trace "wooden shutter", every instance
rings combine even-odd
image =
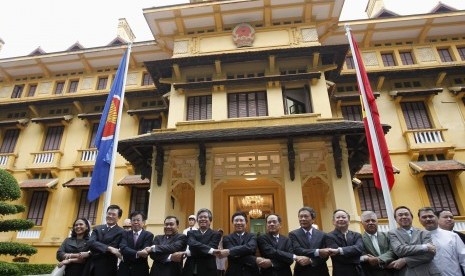
[[[372,211],[376,213],[379,218],[387,218],[386,206],[383,198],[382,191],[377,189],[374,184],[374,179],[362,179],[362,184],[360,188],[358,188],[359,202],[360,200],[361,211]]]
[[[352,105],[348,106],[342,106],[341,109],[344,119],[354,121],[361,121],[363,120],[362,115],[362,110],[361,105]]]
[[[267,105],[266,92],[251,92],[249,93],[234,93],[228,94],[228,117],[231,118],[247,117],[266,116],[268,115],[267,110]]]
[[[89,148],[93,148],[97,147],[95,145],[95,140],[99,125],[99,123],[94,123],[92,126],[92,131],[89,143]]]
[[[32,195],[31,200],[29,205],[29,209],[27,217],[28,220],[32,220],[36,226],[38,226],[42,225],[43,220],[47,202],[48,198],[48,192],[46,191],[34,191]]]
[[[88,192],[87,188],[86,190],[81,190],[80,201],[79,201],[77,218],[85,218],[92,224],[90,225],[95,225],[96,223],[97,211],[98,203],[99,199],[95,200],[92,202],[88,202],[87,198]]]
[[[427,111],[425,103],[421,101],[417,101],[413,102],[401,102],[401,106],[406,123],[408,129],[431,129],[432,125]]]
[[[9,129],[5,131],[5,132],[2,144],[0,148],[0,153],[13,153],[19,136],[19,129]]]
[[[148,210],[149,196],[148,187],[134,187],[132,188],[131,197],[131,203],[130,214],[134,211],[140,211],[142,212],[146,215],[148,215]]]
[[[430,202],[430,204],[433,208],[437,210],[442,209],[447,209],[451,211],[454,216],[460,215],[457,206],[454,193],[448,175],[429,175],[424,177],[424,181]]]
[[[44,151],[53,150],[58,150],[60,147],[60,145],[64,129],[64,127],[62,126],[52,126],[47,129],[47,133],[43,149]]]
[[[187,109],[187,118],[185,118],[189,121],[196,120],[206,120],[211,119],[212,115],[212,99],[211,95],[207,95],[205,96],[196,96],[188,97],[187,104],[188,104]]]

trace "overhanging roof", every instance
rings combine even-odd
[[[48,188],[52,188],[57,185],[58,181],[58,179],[54,178],[52,179],[29,179],[22,182],[19,185],[21,189]]]
[[[460,171],[460,172],[465,170],[465,163],[460,162],[455,160],[443,160],[439,161],[427,161],[409,162],[409,166],[412,168],[415,173],[430,172],[428,173],[441,172],[456,172]]]
[[[122,186],[145,186],[150,185],[150,180],[147,178],[143,179],[142,180],[141,175],[130,175],[126,176],[117,183],[117,185]]]
[[[373,171],[372,166],[371,164],[364,164],[361,169],[357,172],[356,172],[355,176],[368,176],[373,175]],[[400,172],[400,170],[394,166],[393,167],[393,173],[395,174],[399,174]]]
[[[84,187],[88,187],[90,185],[91,177],[76,177],[64,183],[63,182],[63,187],[74,188]]]

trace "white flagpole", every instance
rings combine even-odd
[[[102,224],[106,224],[106,211],[111,201],[112,189],[114,176],[116,157],[118,144],[119,134],[121,123],[121,118],[123,109],[125,92],[126,81],[127,77],[130,53],[132,48],[132,44],[131,41],[128,45],[124,75],[123,79],[122,90],[119,107],[117,118],[117,122],[115,130],[113,142],[112,157],[110,164],[110,168],[109,173],[107,187],[105,194],[104,202],[102,210]]]
[[[386,210],[388,217],[389,228],[394,229],[397,227],[393,212],[393,207],[391,198],[387,179],[383,161],[381,155],[377,137],[370,108],[368,104],[362,79],[359,69],[358,61],[355,55],[355,50],[353,44],[352,37],[350,34],[350,28],[346,23],[345,27],[351,50],[355,68],[360,90],[368,123],[369,132],[371,137],[372,147],[373,148],[381,184],[384,201],[386,206]]]

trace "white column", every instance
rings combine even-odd
[[[326,83],[324,73],[322,73],[321,78],[317,80],[315,84],[312,84],[312,82],[309,82],[310,88],[311,100],[313,108],[313,113],[320,113],[322,118],[332,118],[332,113],[331,109],[330,100],[328,96],[328,92],[326,87]]]
[[[284,106],[283,102],[282,89],[280,85],[280,82],[272,82],[267,85],[267,91],[268,113],[270,117],[279,117],[284,115]]]
[[[283,155],[281,159],[283,168],[283,176],[285,193],[286,205],[286,214],[289,231],[299,228],[300,226],[298,219],[298,210],[303,207],[303,203],[302,184],[300,174],[300,167],[298,163],[298,157],[296,152],[295,169],[295,179],[292,181],[290,178],[289,165],[287,145],[285,145],[282,151]],[[294,151],[296,151],[295,146],[294,147]]]
[[[176,123],[179,122],[186,121],[186,115],[187,101],[185,93],[181,90],[179,91],[175,90],[173,86],[171,86],[170,97],[170,110],[176,110],[176,112],[169,112],[168,117],[167,129],[168,128],[174,128],[176,127]]]
[[[211,151],[207,148],[206,153],[207,162],[206,160],[206,171],[205,184],[201,184],[200,177],[200,170],[198,166],[196,167],[195,186],[195,210],[194,208],[195,213],[202,208],[207,208],[213,212],[213,202],[212,195],[213,195],[212,174]],[[213,214],[213,219],[214,221],[215,214]]]

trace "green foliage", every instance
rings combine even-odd
[[[0,169],[0,201],[10,201],[15,200],[20,198],[21,194],[19,186],[17,181],[11,174],[6,171],[2,169]]]
[[[30,256],[37,253],[37,249],[30,245],[13,242],[0,242],[0,255],[13,255],[11,256],[25,255]]]
[[[0,215],[7,215],[20,213],[25,211],[25,206],[22,205],[10,204],[4,202],[0,202]]]
[[[54,264],[39,264],[19,263],[15,263],[15,264],[19,270],[20,274],[18,275],[32,275],[49,274],[52,272],[55,266]]]
[[[14,204],[15,208],[16,206],[17,212],[18,213],[20,213],[25,211],[26,209],[26,208],[24,205],[20,205]]]
[[[22,230],[26,230],[31,228],[35,225],[32,221],[21,219],[12,219],[8,220],[0,221],[0,232],[17,231]]]
[[[23,275],[25,274],[20,274],[19,267],[14,264],[4,262],[0,262],[0,275],[5,276],[12,276]]]

